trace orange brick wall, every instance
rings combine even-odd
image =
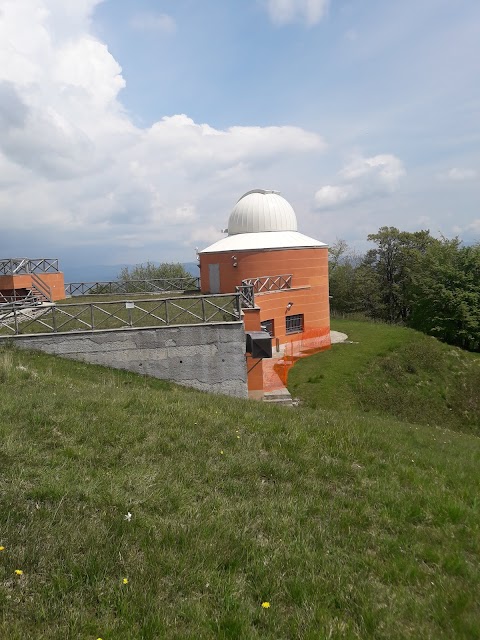
[[[201,289],[203,293],[208,293],[210,287],[208,265],[213,264],[220,264],[220,286],[222,294],[234,291],[236,285],[240,284],[243,279],[255,277],[294,273],[293,286],[313,285],[328,281],[328,248],[300,248],[297,249],[261,250],[207,254],[200,254]],[[236,261],[237,267],[232,266]]]
[[[274,335],[283,344],[286,340],[285,321],[286,315],[304,314],[304,330],[327,328],[330,324],[328,288],[328,248],[300,248],[294,249],[243,251],[234,253],[200,254],[201,286],[203,293],[209,293],[209,264],[220,264],[220,289],[222,293],[233,292],[243,279],[265,276],[274,276],[292,273],[292,289],[255,294],[255,303],[260,309],[260,320],[274,319]],[[294,339],[302,334],[288,334],[288,340]],[[286,307],[289,302],[295,303],[287,313]],[[237,268],[232,265],[237,262]]]
[[[56,272],[54,273],[42,273],[36,274],[51,288],[52,294],[52,299],[55,301],[65,299],[65,293],[64,274],[61,272]],[[4,276],[0,276],[0,291],[4,291],[26,289],[30,289],[32,285],[32,280],[30,274],[18,274],[20,275]]]

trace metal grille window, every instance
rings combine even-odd
[[[269,319],[261,322],[261,327],[264,331],[268,332],[271,337],[274,337],[274,323],[273,319]]]
[[[298,333],[303,331],[304,323],[304,314],[298,314],[296,315],[286,316],[286,334]]]

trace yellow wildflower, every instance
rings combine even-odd
[[[127,578],[123,578],[123,581],[122,581],[124,585],[128,584],[129,580]]]
[[[261,606],[265,609],[270,608],[270,602],[269,602],[265,601],[267,602],[262,602],[262,605]]]
[[[2,551],[6,548],[4,546],[0,546],[0,551]]]
[[[223,449],[222,451],[221,449],[220,454],[223,455],[224,453]]]
[[[23,575],[23,570],[17,569],[15,570],[15,574],[19,576]]]

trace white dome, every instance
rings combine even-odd
[[[257,189],[246,193],[240,198],[229,217],[228,228],[228,236],[247,233],[288,231],[297,231],[297,222],[295,212],[290,204],[276,192]]]

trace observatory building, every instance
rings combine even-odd
[[[328,278],[328,248],[326,244],[298,232],[296,215],[291,205],[275,191],[256,189],[243,195],[236,204],[229,218],[227,236],[200,252],[201,291],[208,294],[239,292],[247,299],[242,313],[246,332],[264,330],[270,336],[274,358],[269,360],[247,356],[249,397],[259,397],[282,386],[282,367],[296,359],[300,352],[319,350],[330,345],[330,328]]]

